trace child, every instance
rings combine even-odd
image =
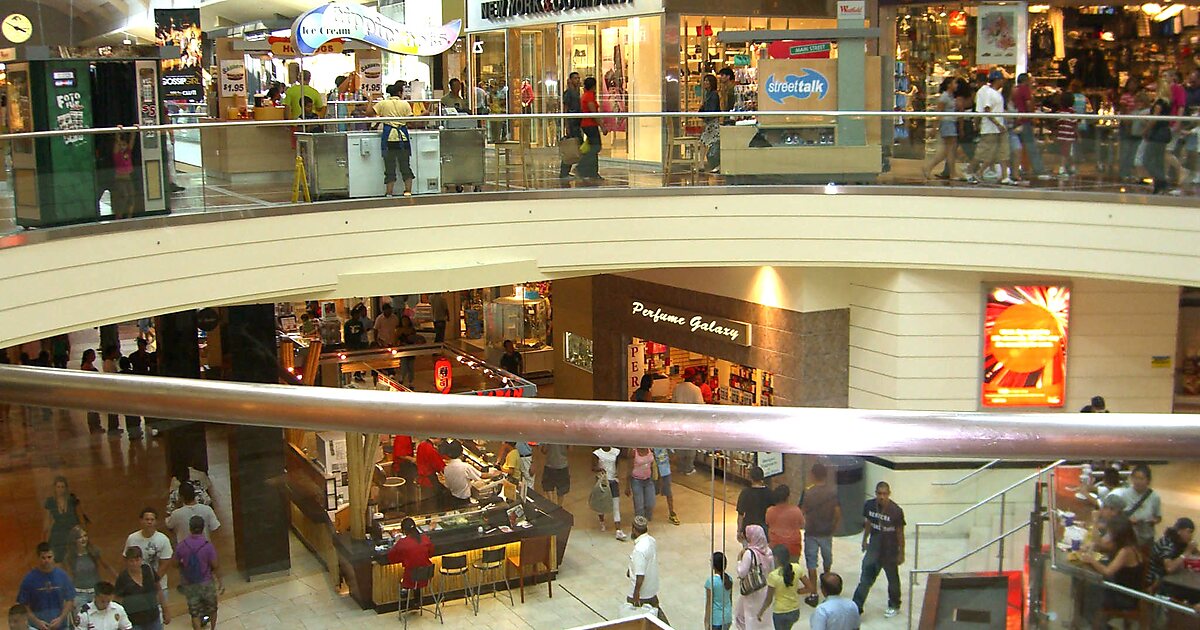
[[[628,536],[621,530],[620,499],[619,484],[617,474],[617,460],[620,453],[619,449],[611,447],[599,448],[592,451],[596,458],[595,472],[603,474],[604,478],[608,485],[612,499],[612,512],[616,539],[622,541],[628,540]],[[604,514],[598,513],[601,532],[606,530]]]
[[[776,545],[772,549],[776,568],[767,575],[767,596],[762,603],[762,607],[757,613],[759,620],[763,618],[768,608],[771,608],[773,625],[778,630],[790,630],[799,620],[799,595],[815,593],[806,576],[802,574],[800,564],[792,562],[789,549],[784,545]]]
[[[304,111],[300,119],[309,120],[318,120],[322,117],[315,111],[315,104],[312,98],[308,97],[304,97],[302,102]],[[303,132],[312,133],[320,133],[324,132],[324,125],[302,125]]]
[[[132,152],[132,137],[128,134],[117,134],[114,143],[112,157],[114,168],[114,181],[110,197],[110,203],[115,219],[132,218],[134,210],[134,188],[132,178],[133,171]]]
[[[726,558],[722,552],[713,552],[712,557],[712,573],[705,585],[707,602],[705,609],[705,627],[714,630],[727,630],[731,627],[733,619],[732,589],[733,585],[732,579],[726,572]]]
[[[1059,171],[1059,177],[1064,178],[1076,172],[1073,155],[1076,142],[1079,120],[1071,118],[1064,118],[1056,121],[1056,137],[1062,161]],[[1057,113],[1075,114],[1074,106],[1075,102],[1074,95],[1065,92],[1061,97]]]

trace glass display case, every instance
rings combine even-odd
[[[565,362],[589,373],[593,371],[593,340],[566,331],[564,338],[564,358]]]
[[[549,300],[535,293],[530,294],[498,298],[485,304],[485,337],[489,348],[502,348],[504,340],[513,340],[519,349],[538,349],[550,345],[548,336],[549,310]]]

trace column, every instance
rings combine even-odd
[[[196,311],[189,310],[160,316],[155,321],[158,376],[200,379],[200,362],[197,330]],[[167,446],[167,471],[172,474],[187,467],[209,471],[205,423],[199,422],[169,419],[147,418],[147,429],[157,429]]]

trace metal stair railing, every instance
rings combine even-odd
[[[945,481],[940,481],[932,482],[931,485],[936,486],[948,487],[949,486],[956,486],[970,479],[991,468],[1001,462],[1001,459],[995,459],[988,462],[982,466],[970,472],[964,476],[954,481],[947,482]]]

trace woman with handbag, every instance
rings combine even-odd
[[[706,147],[706,168],[711,171],[718,172],[720,159],[720,118],[704,118],[705,128],[701,135],[701,144]],[[698,111],[702,113],[722,111],[717,78],[711,74],[707,74],[702,77],[703,101]]]
[[[769,548],[766,534],[760,525],[748,525],[740,539],[744,547],[739,556],[737,567],[740,597],[735,606],[735,629],[740,630],[773,630],[773,619],[759,620],[758,615],[767,597],[767,576],[774,568],[773,555]]]

